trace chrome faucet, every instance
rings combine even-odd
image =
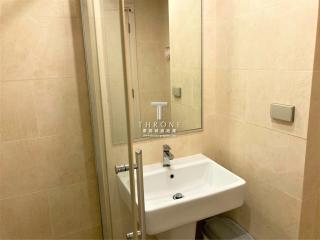
[[[171,147],[169,145],[165,144],[164,146],[163,144],[163,167],[170,167],[171,165],[170,160],[173,160],[174,156],[171,152],[170,153]]]

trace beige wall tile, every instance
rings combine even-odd
[[[213,19],[209,18],[209,16],[207,20],[204,16],[203,21],[203,27],[202,38],[203,49],[207,49],[206,50],[202,52],[202,57],[203,61],[202,66],[205,71],[209,71],[214,69],[212,68],[215,68],[216,64],[216,51],[217,53],[216,46],[216,23],[214,19],[214,17],[212,17]]]
[[[216,26],[216,0],[203,0],[202,3],[202,39],[203,48],[202,55],[202,61],[203,59],[202,66],[204,71],[203,72],[203,76],[205,79],[205,73],[213,71],[215,67],[216,69],[216,54],[217,50],[216,47],[217,43],[216,34],[217,27]],[[206,91],[211,93],[213,92],[211,91]],[[212,90],[211,87],[210,90]]]
[[[11,19],[29,17],[65,17],[66,15],[67,6],[64,0],[36,0],[32,1],[28,0],[2,0],[2,6],[3,4],[2,11],[3,11],[2,16],[11,20]]]
[[[246,130],[245,161],[246,171],[252,176],[263,181],[267,182],[275,188],[296,198],[302,200],[302,188],[304,169],[306,146],[305,140],[276,132],[263,128],[248,125]]]
[[[89,132],[91,127],[88,97],[87,99],[82,96],[88,96],[84,78],[79,79],[69,78],[64,78],[60,79],[33,80],[33,88],[37,121],[38,122],[39,136],[49,136],[66,133],[71,134],[76,134],[82,131]]]
[[[103,10],[117,10],[119,7],[119,2],[116,0],[101,0],[103,8],[105,9]]]
[[[249,71],[248,84],[246,99],[246,121],[251,123],[301,137],[306,138],[307,134],[309,107],[309,103],[311,90],[312,72],[301,72],[279,71]],[[279,103],[293,105],[296,107],[295,116],[295,120],[293,124],[285,124],[271,119],[270,114],[270,103]]]
[[[202,2],[203,20],[206,21],[215,21],[216,13],[216,0],[203,0]]]
[[[216,5],[216,9],[217,19],[220,21],[227,20],[231,20],[233,21],[237,19],[250,14],[252,9],[251,8],[252,1],[248,0],[244,0],[240,1],[236,0],[230,0],[220,1],[218,0]],[[228,16],[228,18],[225,17]]]
[[[14,18],[12,17],[4,18],[3,43],[3,53],[2,57],[7,61],[3,61],[3,80],[22,80],[40,78],[69,77],[73,75],[72,69],[70,69],[68,59],[65,54],[70,52],[68,49],[68,42],[66,30],[66,26],[70,20],[62,18],[34,18],[28,17]],[[18,32],[21,34],[16,34]]]
[[[215,46],[216,44],[216,68],[227,69],[247,69],[249,65],[249,59],[250,57],[248,53],[250,52],[251,45],[253,45],[256,40],[252,41],[249,34],[251,30],[249,25],[253,23],[251,23],[248,17],[243,17],[235,19],[230,16],[226,17],[224,16],[222,19],[217,16],[215,21],[216,35],[215,40],[216,38]],[[217,9],[219,4],[224,1],[219,0],[221,1],[217,1]],[[230,17],[230,20],[227,19]]]
[[[270,7],[264,7],[261,1],[244,1],[217,1],[218,17],[217,24],[217,30],[219,37],[217,40],[217,67],[223,67],[242,68],[265,69],[308,70],[312,70],[315,46],[317,12],[316,11],[318,3],[314,1],[303,2],[299,0],[293,3],[286,1],[262,1],[265,5],[270,4]],[[305,26],[309,26],[308,34],[305,31]],[[260,8],[250,6],[256,4]],[[286,39],[292,39],[289,43]],[[273,22],[277,22],[276,26]],[[267,3],[273,2],[273,4]]]
[[[38,193],[34,194],[26,195],[16,198],[11,198],[0,200],[0,239],[47,239],[51,237],[52,233],[50,221],[50,215],[49,211],[48,198],[45,193]]]
[[[250,58],[251,62],[251,66],[261,67],[264,68],[269,66],[271,68],[297,70],[312,70],[313,64],[315,45],[317,15],[317,1],[312,0],[307,2],[298,0],[293,3],[288,1],[280,1],[280,4],[274,4],[274,6],[262,8],[261,11],[256,11],[257,16],[253,15],[256,20],[251,33],[260,33],[253,36],[256,44],[253,44]],[[263,54],[269,52],[273,55],[273,61],[266,62],[267,66],[263,63]],[[261,55],[257,55],[255,51],[261,49]],[[305,32],[305,26],[308,26],[309,31]],[[288,42],[287,39],[293,39]],[[277,21],[276,25],[272,24]],[[273,51],[269,51],[269,49],[273,49]],[[266,3],[268,1],[262,1]]]
[[[3,9],[3,0],[0,0],[0,17],[2,17],[3,14],[2,8]],[[1,20],[0,22],[2,22]],[[1,23],[0,24],[1,24]]]
[[[74,17],[72,18],[67,18],[64,24],[66,29],[66,41],[67,48],[63,50],[65,51],[64,55],[63,55],[65,62],[64,61],[66,71],[63,75],[75,77],[78,80],[80,85],[81,82],[86,84],[86,69],[85,56],[83,36],[82,26],[82,22],[81,18]],[[70,2],[71,7],[73,6]],[[62,39],[63,41],[63,36]]]
[[[286,8],[290,2],[294,6],[295,5],[297,5],[303,2],[303,0],[302,1],[298,0],[294,2],[293,2],[289,0],[257,0],[249,2],[252,9],[256,11],[259,10],[264,9],[281,8]],[[312,2],[313,0],[309,1]]]
[[[272,79],[274,76],[271,71],[248,71],[248,78],[246,98],[246,120],[247,122],[261,126],[267,126],[270,118],[270,105],[272,102],[270,94],[272,90]],[[278,79],[279,84],[281,83],[281,79]]]
[[[246,140],[246,126],[243,122],[230,119],[227,117],[219,115],[214,115],[212,122],[214,124],[213,129],[213,141],[212,145],[214,145],[216,149],[214,156],[214,159],[230,170],[243,177],[246,177],[244,173],[246,169],[244,161],[244,157]]]
[[[282,192],[267,183],[262,181],[258,178],[253,178],[249,177],[247,181],[246,193],[244,206],[228,214],[232,217],[248,230],[256,239],[296,239],[300,217],[300,209],[301,201],[297,200]],[[286,212],[282,210],[286,208]],[[268,201],[264,200],[268,199]]]
[[[95,228],[91,228],[83,230],[79,232],[72,233],[59,237],[61,239],[102,239],[102,231],[101,227],[93,227]]]
[[[66,235],[66,233],[71,233],[78,232],[82,230],[91,228],[98,227],[100,223],[99,202],[99,198],[96,190],[98,185],[94,182],[87,182],[89,183],[76,184],[72,185],[62,188],[53,189],[49,191],[48,195],[49,199],[50,213],[53,231],[53,235],[56,236]]]
[[[47,239],[52,237],[53,216],[49,211],[47,190],[50,189],[50,196],[54,207],[71,205],[69,196],[77,195],[75,200],[88,217],[84,218],[83,225],[79,224],[79,215],[70,213],[66,220],[74,228],[59,229],[59,236],[70,233],[69,238],[100,238],[101,234],[97,196],[98,191],[96,184],[90,184],[86,186],[85,182],[96,179],[90,119],[88,93],[85,68],[80,7],[80,0],[0,0],[0,130],[0,239],[29,238]],[[81,185],[79,189],[66,190],[70,184]],[[55,197],[63,196],[67,191],[66,198],[61,197],[58,201]]]
[[[61,186],[95,178],[95,167],[93,159],[93,153],[92,149],[88,143],[83,141],[82,136],[75,135],[71,137],[66,136],[54,137],[50,137],[38,139],[13,141],[2,143],[2,152],[0,160],[1,169],[4,169],[0,177],[0,198],[43,190],[47,188]]]
[[[37,137],[39,128],[38,127],[36,116],[35,103],[34,95],[32,87],[32,82],[28,81],[24,82],[18,81],[8,82],[2,84],[1,91],[1,102],[0,100],[1,108],[1,132],[2,140],[12,140],[24,138]]]
[[[216,110],[212,107],[215,103],[216,93],[214,90],[216,87],[216,74],[215,69],[210,69],[212,70],[204,70],[203,73],[202,92],[202,101],[203,113],[204,113],[202,117],[205,119],[208,116],[212,115],[212,114]]]
[[[276,189],[269,185],[266,190],[265,195],[269,197],[268,201],[264,201],[262,206],[263,212],[267,219],[271,222],[274,227],[276,226],[283,231],[286,236],[292,239],[297,238],[298,234],[300,218],[301,201],[291,197],[283,192]],[[280,210],[286,209],[286,211],[282,211]]]
[[[3,16],[8,18],[25,17],[31,17],[29,16],[36,17],[81,17],[80,12],[80,1],[76,0],[32,0],[34,1],[26,0],[2,0],[3,8]]]
[[[172,147],[172,152],[175,156],[177,158],[195,154],[202,153],[210,153],[210,148],[212,147],[210,141],[203,141],[204,137],[208,137],[205,132],[201,131],[202,132],[176,136],[171,138],[157,139],[138,142],[133,145],[134,149],[142,149],[143,153],[144,164],[158,163],[162,163],[162,145],[168,144]]]
[[[217,0],[216,5],[216,55],[215,59],[217,68],[214,91],[214,121],[216,125],[213,129],[215,146],[213,154],[220,163],[246,179],[248,184],[248,188],[245,205],[240,209],[235,211],[230,215],[244,226],[257,238],[269,239],[280,238],[298,238],[305,160],[311,86],[315,46],[318,2],[312,0],[307,2],[298,0],[293,2],[285,0],[277,1],[221,1]],[[272,102],[296,105],[296,118],[293,124],[283,124],[270,119],[270,106]],[[230,75],[221,73],[239,72],[244,69],[247,73],[245,89],[238,88],[240,81],[229,81],[227,87],[222,88],[224,83],[230,79]],[[232,120],[234,109],[238,109],[239,121]],[[241,99],[230,104],[230,99]],[[310,169],[315,169],[316,165],[310,164]],[[316,184],[312,185],[311,189],[315,189]],[[314,127],[312,133],[317,132]],[[240,89],[233,92],[232,89]]]
[[[232,118],[243,120],[245,112],[246,106],[245,100],[247,85],[248,71],[231,71],[227,70],[217,69],[216,72],[216,79],[215,92],[216,90],[214,105],[214,111],[221,114],[226,115]]]

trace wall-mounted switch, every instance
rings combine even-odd
[[[182,89],[180,88],[173,87],[172,92],[172,93],[175,98],[181,98],[182,94]]]
[[[272,103],[270,109],[270,115],[272,119],[283,121],[287,122],[292,123],[294,122],[295,110],[295,106],[291,105],[287,105],[275,103]]]

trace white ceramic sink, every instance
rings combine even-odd
[[[145,211],[147,234],[154,235],[163,232],[219,214],[241,206],[244,200],[244,187],[246,182],[241,178],[221,166],[212,160],[201,154],[176,159],[171,161],[171,167],[165,168],[160,163],[144,166]],[[120,194],[130,208],[130,203],[129,176],[127,172],[118,174]],[[173,197],[177,193],[183,194],[183,198],[174,200]]]

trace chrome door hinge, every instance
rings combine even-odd
[[[120,165],[116,165],[115,168],[115,173],[117,174],[123,172],[129,171],[130,169],[130,168],[129,164],[124,164]],[[133,164],[133,169],[137,169],[137,164]]]
[[[128,233],[126,235],[126,239],[129,240],[133,239],[134,235],[133,232]],[[141,235],[141,233],[138,229],[137,234],[137,236],[140,237]]]

